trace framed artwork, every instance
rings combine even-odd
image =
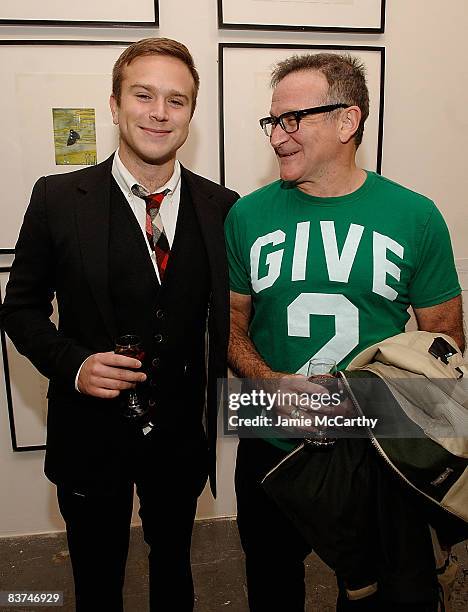
[[[0,273],[10,272],[12,262],[14,258],[14,249],[0,249]]]
[[[357,57],[365,64],[370,98],[370,113],[365,125],[364,137],[357,153],[358,166],[381,173],[383,133],[385,54],[384,47],[320,45],[280,45],[237,43],[220,43],[219,48],[220,145],[220,175],[222,184],[232,188],[244,195],[277,179],[278,175],[277,163],[268,139],[260,127],[259,119],[268,115],[271,101],[270,75],[273,67],[277,62],[295,54],[327,52],[345,52]]]
[[[0,406],[7,409],[9,420],[12,449],[19,452],[45,449],[47,408],[47,402],[46,398],[48,382],[24,356],[20,355],[2,328],[0,332],[0,337],[2,358],[0,366],[3,371],[3,383],[0,387],[1,395]],[[4,294],[13,255],[13,251],[9,249],[0,249],[0,305]]]
[[[33,185],[39,177],[78,169],[102,161],[116,149],[118,141],[118,129],[113,125],[109,105],[112,66],[129,42],[84,41],[2,40],[0,44],[0,77],[2,84],[2,95],[0,101],[0,121],[3,146],[0,155],[0,175],[4,184],[15,186],[5,190],[0,206],[0,247],[9,249],[15,244]]]
[[[302,31],[383,33],[385,28],[385,0],[218,0],[218,28],[227,29],[284,30]]]
[[[2,0],[0,7],[0,25],[72,26],[91,27],[159,27],[159,9],[158,0],[134,0],[130,3],[126,0],[81,0],[77,2],[57,2],[57,0]]]

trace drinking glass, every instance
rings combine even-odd
[[[328,378],[335,376],[337,372],[336,360],[324,357],[322,358],[313,358],[309,360],[307,376],[313,382],[317,384],[321,384],[321,377],[323,383],[326,383]],[[332,447],[336,442],[336,438],[327,437],[328,430],[327,426],[324,426],[316,432],[315,437],[309,440],[312,445],[323,448]]]
[[[308,369],[308,377],[314,376],[327,375],[335,376],[337,372],[336,361],[330,358],[313,358],[309,360]]]
[[[145,355],[142,343],[140,337],[134,334],[127,334],[117,338],[114,350],[115,353],[135,358],[142,362]],[[124,407],[123,416],[130,420],[138,420],[146,414],[147,410],[135,387],[121,393],[123,400]]]

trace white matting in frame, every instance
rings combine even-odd
[[[130,2],[126,0],[80,0],[76,2],[57,2],[57,0],[2,0],[0,4],[0,24],[55,25],[85,25],[96,26],[101,25],[118,26],[154,26],[159,24],[158,0],[134,0]]]
[[[381,33],[385,30],[385,0],[218,0],[218,23],[220,28],[233,29],[286,30],[313,30],[335,32],[345,31],[354,32]]]
[[[3,145],[0,155],[0,179],[5,187],[0,205],[0,248],[12,248],[15,244],[34,182],[41,176],[78,170],[84,166],[56,165],[52,108],[95,108],[97,162],[104,161],[115,149],[118,142],[118,132],[112,121],[109,105],[109,98],[111,90],[111,75],[113,64],[128,43],[94,43],[39,41],[0,41],[0,79],[2,83],[2,95],[0,99],[1,132]]]
[[[384,49],[380,47],[264,45],[254,45],[235,43],[220,44],[219,68],[220,72],[220,98],[222,105],[220,116],[220,171],[222,183],[244,195],[279,178],[277,162],[269,141],[259,124],[259,119],[268,116],[271,102],[270,74],[276,62],[296,54],[327,52],[346,53],[359,57],[366,67],[368,86],[370,94],[370,113],[365,125],[364,137],[357,153],[357,164],[366,169],[381,172],[383,121]]]
[[[37,371],[27,358],[19,354],[9,338],[2,330],[1,335],[1,343],[2,359],[0,364],[1,374],[4,384],[0,385],[2,392],[1,404],[7,408],[10,422],[10,430],[13,450],[18,451],[37,450],[45,447],[46,435],[47,399],[48,380]],[[8,272],[2,271],[0,275],[0,300],[5,294],[5,287],[8,280]]]

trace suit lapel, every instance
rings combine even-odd
[[[225,260],[223,221],[220,207],[217,204],[212,192],[200,181],[196,175],[182,167],[182,180],[185,181],[190,192],[206,249],[210,265],[210,269],[212,278],[216,276],[224,269],[222,264]]]
[[[109,292],[109,243],[111,174],[113,155],[109,159],[94,168],[95,172],[89,174],[78,184],[76,192],[76,220],[84,272],[109,335],[112,340],[116,337],[115,318]]]

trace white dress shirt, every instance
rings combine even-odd
[[[132,175],[124,165],[119,156],[119,151],[117,150],[114,157],[112,169],[112,175],[117,183],[130,206],[139,224],[145,239],[149,254],[152,260],[158,280],[160,281],[159,271],[157,265],[155,254],[150,246],[146,236],[146,204],[143,199],[133,194],[131,189],[133,185],[140,184]],[[172,249],[175,232],[180,202],[181,182],[181,170],[179,161],[176,159],[173,174],[167,182],[156,191],[160,192],[169,190],[162,202],[159,210],[169,244]]]

